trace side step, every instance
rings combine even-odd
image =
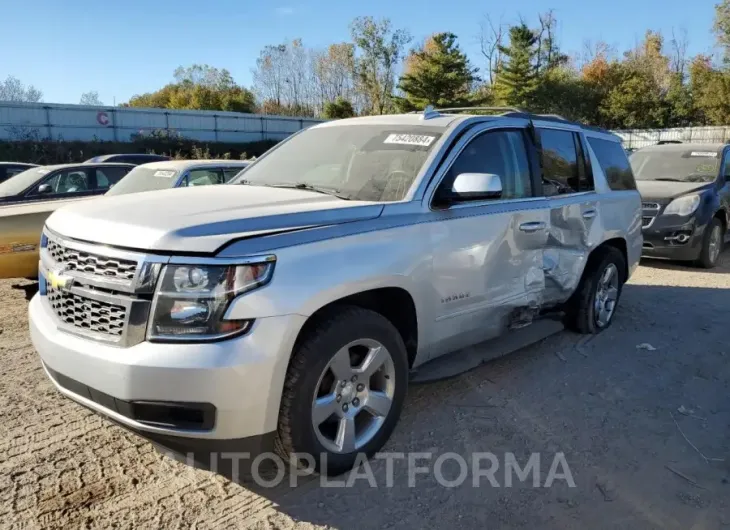
[[[563,330],[565,325],[559,320],[548,318],[536,320],[528,326],[507,332],[501,336],[464,349],[441,356],[420,366],[410,373],[410,383],[426,383],[454,377],[475,368],[484,363],[526,347]]]

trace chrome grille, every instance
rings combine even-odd
[[[137,266],[136,261],[106,257],[64,246],[62,243],[49,239],[47,246],[47,251],[55,262],[62,265],[66,271],[75,271],[87,274],[126,281],[133,281]]]
[[[650,226],[653,222],[655,218],[656,217],[648,216],[643,216],[642,219],[642,228],[646,228]]]
[[[106,335],[112,339],[122,336],[126,317],[126,311],[125,307],[95,300],[78,295],[70,292],[54,289],[49,285],[47,291],[48,301],[52,309],[61,321],[77,328],[81,331],[86,330]]]

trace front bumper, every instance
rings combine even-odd
[[[153,440],[172,442],[180,447],[199,446],[205,441],[230,441],[251,438],[268,438],[276,429],[282,388],[290,355],[296,336],[305,320],[304,316],[292,315],[257,319],[248,335],[221,342],[198,344],[164,344],[144,342],[128,348],[122,348],[70,334],[58,329],[56,318],[41,295],[35,295],[29,306],[30,337],[51,379],[60,392],[83,405]],[[141,403],[188,405],[213,413],[213,419],[195,428],[155,424],[138,417],[128,405]]]
[[[647,257],[692,261],[698,258],[701,250],[705,225],[699,223],[694,219],[687,220],[672,216],[666,216],[658,215],[649,226],[643,229],[643,241],[642,256]],[[688,239],[682,243],[677,238],[682,235],[687,235]]]

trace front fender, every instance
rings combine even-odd
[[[375,289],[393,287],[406,290],[413,298],[420,330],[421,324],[427,321],[428,315],[422,314],[429,305],[429,294],[433,290],[430,274],[432,260],[424,225],[413,225],[371,232],[282,249],[276,251],[277,261],[271,283],[263,288],[243,295],[233,301],[226,314],[228,319],[250,319],[291,314],[309,316],[328,304],[354,294]]]

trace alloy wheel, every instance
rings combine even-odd
[[[609,263],[601,274],[597,283],[594,305],[594,316],[596,324],[599,328],[607,327],[610,322],[615,310],[618,298],[619,274],[615,264]]]
[[[344,346],[334,355],[321,375],[317,384],[311,410],[312,425],[319,441],[329,452],[345,454],[359,450],[379,432],[391,408],[395,391],[395,368],[391,354],[380,342],[370,339],[359,339]]]

